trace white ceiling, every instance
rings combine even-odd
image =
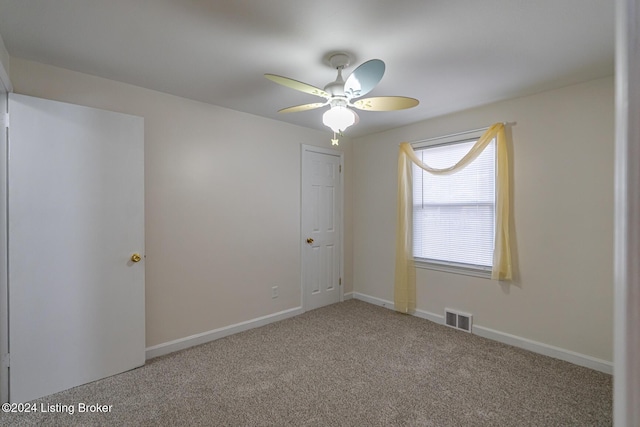
[[[421,100],[417,108],[393,112],[359,112],[361,122],[345,132],[354,138],[494,101],[537,92],[614,74],[614,0],[222,0],[0,0],[0,33],[10,55],[87,73],[306,127],[330,131],[321,124],[322,109],[279,115],[277,109],[323,100],[276,84],[262,77],[264,73],[278,74],[321,87],[335,79],[336,72],[322,62],[326,53],[342,49],[356,56],[352,66],[345,70],[345,78],[359,64],[374,57],[386,62],[386,73],[379,85],[366,96],[406,95]]]

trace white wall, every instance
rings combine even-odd
[[[145,119],[146,298],[147,347],[220,328],[300,306],[300,144],[330,146],[329,133],[311,130],[92,76],[11,57],[11,77],[17,93],[84,105],[141,116]],[[350,181],[345,182],[346,233],[345,238],[345,292],[351,291]],[[350,160],[349,142],[341,141],[347,165]],[[279,285],[279,298],[271,299],[271,288]]]
[[[500,121],[516,122],[509,133],[512,141],[513,199],[517,279],[508,287],[489,280],[418,269],[418,309],[441,315],[446,307],[474,313],[474,324],[607,361],[612,361],[613,139],[613,78],[607,78],[453,114],[345,143],[345,292],[353,291],[385,300],[393,300],[397,144],[481,127]],[[11,57],[11,76],[16,92],[143,116],[145,120],[145,159],[147,259],[147,347],[300,306],[300,248],[299,219],[300,143],[329,146],[326,134],[153,91]],[[276,283],[280,288],[280,298],[272,301],[269,290]],[[258,213],[266,220],[254,220]]]
[[[476,325],[605,361],[612,361],[613,266],[614,78],[605,78],[573,86],[494,104],[437,118],[353,141],[354,175],[354,291],[383,300],[393,301],[394,256],[398,144],[488,126],[496,122],[517,122],[510,129],[514,228],[514,242],[517,277],[513,284],[503,285],[491,280],[421,269],[417,270],[417,293],[418,309],[442,316],[446,307],[472,313]]]
[[[8,52],[4,44],[2,37],[0,35],[0,92],[11,92],[13,89],[12,84],[9,78],[10,66],[10,57]]]

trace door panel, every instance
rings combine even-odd
[[[144,299],[144,260],[137,263],[131,261],[132,252],[144,253],[144,194],[143,163],[144,127],[142,118],[74,105],[11,94],[9,107],[11,118],[9,137],[9,219],[10,401],[23,402],[144,365],[145,355]]]
[[[303,269],[303,295],[305,311],[341,301],[342,295],[340,284],[341,254],[341,237],[340,230],[342,202],[341,183],[341,158],[339,153],[322,151],[314,147],[303,147],[302,200]]]

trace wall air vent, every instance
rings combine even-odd
[[[457,329],[467,332],[472,333],[472,315],[445,308],[445,325]]]

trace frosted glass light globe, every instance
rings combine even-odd
[[[334,106],[323,114],[323,124],[331,128],[335,133],[339,133],[343,131],[350,126],[354,124],[356,120],[355,113],[347,107],[341,106]]]

